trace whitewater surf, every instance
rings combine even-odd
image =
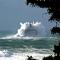
[[[20,28],[16,30],[18,31],[14,34],[10,33],[12,34],[9,34],[10,32],[11,31],[7,32],[4,31],[0,32],[1,33],[0,36],[3,36],[1,37],[0,38],[0,60],[13,60],[11,59],[16,60],[26,60],[27,58],[27,56],[32,56],[36,59],[40,60],[44,59],[42,58],[49,55],[53,55],[53,47],[55,43],[58,44],[58,41],[60,38],[54,37],[50,37],[46,36],[46,30],[44,25],[40,22],[27,22],[23,23],[20,23]]]
[[[29,23],[31,22],[27,22],[23,23],[20,23],[20,27],[21,28],[17,29],[17,33],[15,34],[6,36],[1,38],[2,39],[8,39],[15,38],[19,38],[22,39],[20,38],[25,39],[23,38],[27,39],[31,39],[36,37],[37,38],[42,37],[46,37],[46,33],[45,28],[42,24],[41,22],[35,22]]]

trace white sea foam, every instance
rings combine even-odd
[[[8,56],[9,54],[8,52],[7,54],[7,51],[2,52],[4,51],[0,51],[1,53],[0,52],[1,57],[0,55],[0,60],[27,60],[27,56],[31,56],[36,59],[41,60],[42,60],[42,58],[47,56],[51,54],[42,54],[34,52],[28,52],[20,53],[22,52],[18,53],[13,53],[13,55],[12,56]],[[7,56],[6,56],[6,55],[7,55]]]

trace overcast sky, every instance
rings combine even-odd
[[[50,26],[48,22],[47,24],[49,17],[49,15],[47,13],[47,9],[43,9],[38,7],[34,7],[28,6],[26,5],[26,1],[24,0],[0,0],[0,30],[13,30],[13,31],[18,29],[19,24],[20,22],[24,22],[29,21],[29,22],[34,21],[41,21],[44,26],[48,26],[49,25]]]

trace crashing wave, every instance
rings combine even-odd
[[[43,37],[45,38],[46,36],[46,32],[44,27],[41,22],[35,22],[29,23],[31,22],[26,22],[24,23],[20,23],[20,28],[18,29],[16,34],[9,35],[1,38],[0,39],[41,39],[39,38]]]
[[[21,26],[18,30],[16,36],[21,36],[19,37],[24,36],[30,36],[31,38],[31,36],[35,37],[36,36],[44,36],[45,34],[45,30],[44,26],[40,23],[42,22],[35,22],[29,23],[31,22],[27,22],[23,23],[20,23]]]

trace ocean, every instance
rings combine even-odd
[[[21,26],[18,30],[17,28],[17,32],[15,35],[13,32],[9,31],[0,31],[0,60],[27,60],[27,56],[31,56],[36,59],[40,60],[44,59],[42,58],[50,55],[55,55],[53,54],[54,44],[58,44],[58,42],[59,38],[55,37],[53,37],[41,36],[39,33],[38,35],[36,34],[37,29],[36,28],[39,28],[37,27],[41,25],[37,23],[33,23],[35,24],[31,23],[32,24],[29,23],[23,23],[25,24],[20,24],[24,26]],[[37,33],[38,33],[38,32],[42,34],[41,32],[43,31],[40,32],[40,29]],[[30,27],[29,28],[29,24],[30,24]],[[32,27],[31,25],[32,25],[34,25]],[[27,26],[25,25],[27,24]],[[31,28],[33,27],[35,28]]]

